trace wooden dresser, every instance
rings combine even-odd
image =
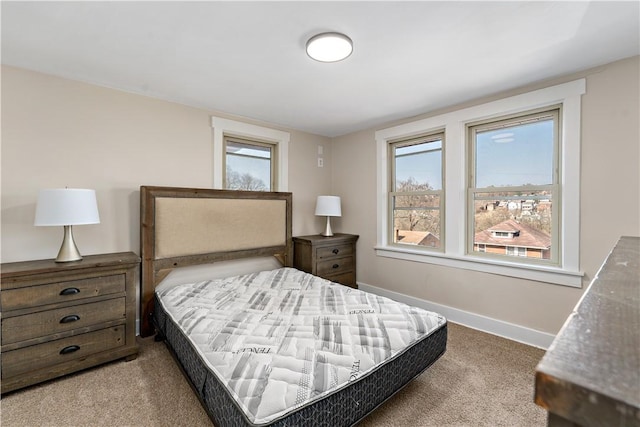
[[[298,269],[350,287],[357,288],[356,277],[356,242],[359,236],[348,234],[337,233],[330,237],[315,235],[293,237],[294,245],[294,267]]]
[[[132,252],[86,256],[83,260],[59,264],[51,260],[42,260],[1,264],[1,277],[0,305],[2,313],[1,326],[1,392],[4,393],[123,357],[132,360],[137,356],[138,348],[135,341],[136,291],[138,285],[140,258]]]
[[[640,237],[622,237],[617,244],[556,337],[536,369],[535,402],[548,411],[548,425],[561,427],[600,426],[640,427]]]

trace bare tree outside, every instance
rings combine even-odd
[[[421,231],[428,231],[439,237],[440,233],[440,196],[436,194],[419,194],[420,192],[433,191],[433,189],[429,183],[421,183],[412,177],[405,179],[396,183],[396,192],[402,193],[406,192],[419,193],[408,195],[396,195],[394,202],[394,221],[396,230]]]
[[[227,189],[234,190],[257,191],[267,191],[267,187],[264,181],[248,173],[239,173],[233,170],[227,165],[226,172],[226,185]]]

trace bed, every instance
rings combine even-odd
[[[447,323],[443,316],[331,282],[293,268],[292,223],[292,193],[256,192],[141,186],[141,336],[156,334],[165,341],[215,426],[291,426],[314,425],[339,426],[354,425],[430,366],[446,351]]]

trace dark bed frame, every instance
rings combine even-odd
[[[293,260],[292,229],[292,193],[254,192],[184,188],[142,186],[140,190],[141,202],[141,244],[142,266],[141,295],[141,336],[149,336],[158,331],[156,337],[165,340],[168,348],[212,421],[218,426],[257,426],[248,420],[226,388],[209,372],[184,334],[163,311],[161,305],[155,303],[155,287],[174,268],[256,256],[277,256],[284,266],[291,267]],[[417,343],[384,364],[384,369],[377,369],[355,381],[348,387],[330,394],[318,401],[314,402],[268,424],[271,427],[314,425],[330,426],[355,425],[393,396],[432,365],[446,351],[447,327],[446,322],[428,338]],[[195,200],[203,222],[194,226],[209,230],[211,219],[208,211],[221,213],[214,208],[219,201],[231,207],[231,214],[236,220],[234,210],[245,211],[246,202],[257,203],[260,207],[251,212],[245,221],[256,221],[261,230],[258,234],[268,233],[274,223],[263,223],[265,211],[269,210],[275,200],[281,207],[277,210],[282,214],[270,217],[280,231],[264,241],[250,238],[248,242],[240,242],[240,250],[235,237],[232,251],[227,248],[226,242],[213,242],[210,250],[185,251],[176,254],[162,255],[166,250],[159,250],[163,233],[159,234],[161,211],[165,203],[157,203],[165,199],[184,201],[186,208],[172,211],[174,216],[182,217],[186,209],[193,207]],[[177,235],[179,247],[184,242],[181,233],[172,233],[171,239]],[[247,234],[244,229],[238,234]],[[277,244],[272,244],[275,237]]]

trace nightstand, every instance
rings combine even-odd
[[[138,348],[135,339],[136,291],[139,281],[139,268],[140,258],[133,252],[86,256],[80,261],[57,263],[52,260],[28,261],[2,264],[0,275],[2,286],[0,293],[1,321],[1,392],[4,393],[124,357],[131,361],[137,356]]]
[[[293,237],[294,247],[294,267],[298,269],[350,287],[357,288],[356,277],[356,242],[359,236],[350,234],[336,233],[329,238],[321,235],[314,235]]]

